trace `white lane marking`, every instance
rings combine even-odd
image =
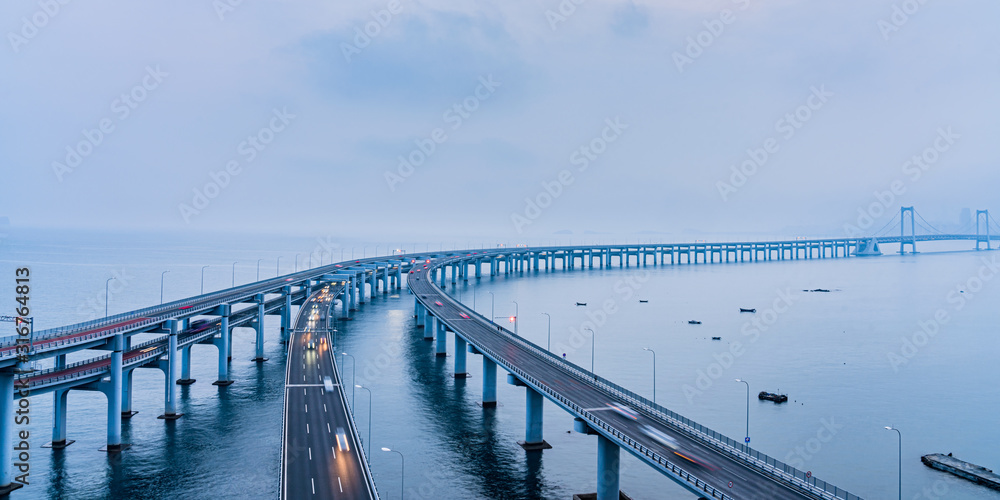
[[[306,379],[306,377],[304,374],[303,376],[303,381],[307,380]]]
[[[321,395],[325,395],[325,393],[324,389],[321,389]],[[338,385],[340,384],[335,384]]]
[[[308,450],[309,456],[309,460],[312,460],[311,447],[309,447]]]
[[[331,424],[327,423],[328,428],[328,432],[331,432],[332,434],[332,431],[330,427],[330,425]]]
[[[303,394],[306,395],[307,395],[307,389],[304,388],[303,390]]]
[[[307,387],[322,387],[322,384],[286,384],[286,388]]]
[[[315,490],[315,483],[314,478],[311,478],[312,490],[313,495],[317,494],[316,493]]]
[[[327,408],[325,403],[323,404],[324,410],[324,412],[328,412]]]
[[[306,404],[304,405],[305,409],[305,413],[308,413],[308,405]]]
[[[724,467],[722,469],[730,473],[746,482],[750,481],[746,478],[740,475],[728,468]]]
[[[338,476],[338,485],[340,489],[340,492],[343,492],[343,490],[340,476]]]
[[[309,432],[309,426],[308,422],[306,426],[307,430],[307,434],[309,434],[310,430]]]
[[[334,447],[331,447],[331,449],[333,453],[333,458],[335,461],[336,457],[336,451]]]

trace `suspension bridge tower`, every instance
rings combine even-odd
[[[985,243],[987,250],[990,250],[990,218],[988,210],[977,210],[976,215],[976,250],[980,250],[983,243]]]
[[[915,215],[914,206],[909,207],[901,207],[900,217],[901,237],[899,254],[906,254],[905,248],[909,244],[912,253],[917,253],[916,249],[915,226]],[[909,236],[907,236],[906,231],[907,214],[909,214],[910,230]]]

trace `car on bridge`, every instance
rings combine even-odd
[[[638,413],[631,408],[623,404],[619,404],[608,404],[609,408],[619,414],[634,421],[638,421]]]

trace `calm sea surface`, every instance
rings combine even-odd
[[[551,314],[551,349],[589,370],[592,330],[596,332],[595,372],[642,394],[653,397],[653,355],[642,347],[656,351],[656,402],[739,440],[746,432],[746,387],[733,379],[748,379],[752,395],[748,409],[753,447],[868,499],[896,498],[897,438],[885,425],[902,430],[903,498],[1000,499],[999,494],[922,466],[921,454],[944,452],[990,468],[1000,468],[1000,371],[999,367],[1000,280],[994,280],[1000,253],[964,251],[971,243],[923,244],[924,254],[871,258],[526,273],[460,284],[453,292],[480,312],[506,323],[518,307],[518,334],[544,347],[548,343],[546,313]],[[77,442],[61,452],[40,448],[51,439],[51,394],[31,397],[31,484],[11,498],[272,498],[277,497],[284,365],[276,317],[267,317],[264,364],[253,363],[253,331],[235,330],[231,377],[237,382],[228,388],[214,387],[216,348],[196,345],[193,352],[193,386],[178,387],[180,420],[169,424],[155,418],[163,411],[163,379],[160,370],[135,371],[133,409],[140,412],[125,424],[123,439],[133,447],[114,459],[97,450],[104,444],[106,401],[101,393],[74,391],[69,396],[69,438]],[[339,326],[345,352],[353,356],[340,362],[346,378],[372,389],[371,435],[374,449],[386,446],[404,453],[406,499],[565,498],[596,489],[596,439],[571,432],[572,417],[546,401],[544,433],[553,449],[529,456],[515,443],[524,436],[524,390],[500,382],[498,409],[485,411],[476,405],[481,387],[479,356],[469,356],[470,380],[451,378],[453,358],[440,359],[413,323],[413,300],[404,289],[401,295],[381,296]],[[301,253],[300,268],[324,242],[307,238],[93,234],[21,230],[0,244],[0,278],[6,277],[10,307],[13,311],[13,269],[27,264],[32,270],[32,305],[40,329],[103,317],[105,280],[114,276],[107,308],[111,314],[159,303],[161,271],[166,301],[199,293],[203,265],[206,292],[231,286],[234,260],[237,284],[255,280],[259,258],[262,278],[273,276],[279,254],[282,273],[292,272],[296,253]],[[693,498],[683,488],[624,453],[622,489],[636,499]],[[398,455],[374,450],[371,462],[382,498],[400,498],[400,463]],[[358,427],[365,440],[369,429],[368,392],[359,389],[354,395]],[[761,389],[789,394],[789,403],[780,405],[755,399]],[[14,333],[10,324],[0,324],[0,336]],[[739,307],[757,308],[757,314],[740,314]]]

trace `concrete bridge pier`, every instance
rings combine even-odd
[[[620,447],[612,441],[606,438],[602,435],[598,435],[598,469],[597,492],[597,500],[620,500]]]
[[[436,345],[436,356],[441,357],[447,357],[447,327],[439,318],[435,317]]]
[[[439,274],[439,286],[444,289],[446,282],[447,266],[443,266],[436,269]]]
[[[455,355],[454,378],[468,378],[467,367],[467,341],[456,333],[454,334],[455,350]]]
[[[482,275],[482,263],[480,259],[475,260],[475,278],[480,279]]]
[[[256,351],[255,356],[251,361],[261,362],[268,361],[264,356],[264,340],[263,336],[264,330],[265,306],[265,299],[264,294],[258,294],[254,297],[257,304],[257,316],[255,324],[256,338]]]
[[[53,392],[53,426],[52,441],[48,444],[42,446],[57,449],[61,449],[66,447],[76,441],[67,439],[67,424],[68,394],[70,389],[61,389]]]
[[[132,410],[132,387],[133,373],[135,368],[123,368],[122,399],[122,406],[121,413],[122,419],[128,419],[139,412]]]
[[[224,387],[232,384],[234,381],[230,380],[228,374],[228,361],[227,357],[230,349],[231,334],[229,324],[229,318],[231,311],[231,306],[228,304],[220,305],[217,311],[220,316],[220,334],[219,338],[213,339],[213,343],[218,349],[218,380],[212,383],[214,385]]]
[[[455,265],[449,266],[448,266],[451,270],[451,282],[453,285],[457,283],[458,275],[460,271],[460,265],[456,264]]]
[[[418,300],[414,299],[415,301],[415,307],[416,327],[425,327],[425,308]]]
[[[512,374],[508,374],[508,383],[516,386],[525,387],[526,393],[526,421],[525,440],[517,443],[527,451],[538,451],[552,448],[552,446],[543,440],[543,397],[539,392],[528,386],[522,381]]]
[[[15,481],[14,456],[14,435],[16,402],[14,389],[15,375],[13,370],[5,370],[0,373],[0,495],[4,495],[15,489],[24,486],[19,482]]]
[[[497,405],[497,388],[496,384],[497,368],[497,364],[483,355],[483,389],[482,402],[481,406],[484,408],[495,408]]]
[[[191,357],[191,351],[192,345],[188,345],[188,346],[181,348],[181,378],[175,382],[179,385],[188,385],[192,384],[196,381],[190,377]]]
[[[113,346],[110,382],[106,383],[102,382],[98,384],[100,390],[106,394],[108,400],[107,421],[107,445],[100,450],[115,454],[130,446],[121,442],[122,398],[123,378],[122,367],[123,363],[124,335],[120,333],[113,338]]]
[[[425,306],[424,311],[424,331],[423,338],[426,340],[433,340],[436,329],[436,319]]]
[[[291,296],[291,287],[287,286],[283,288],[285,303],[281,311],[281,343],[286,344],[288,343],[291,335],[291,309],[292,305]]]
[[[165,413],[157,417],[158,419],[171,420],[176,420],[183,415],[176,412],[175,390],[177,375],[177,338],[179,327],[177,320],[166,320],[166,326],[169,331],[167,356],[166,360],[160,359],[158,363],[160,369],[164,372],[165,378]]]

